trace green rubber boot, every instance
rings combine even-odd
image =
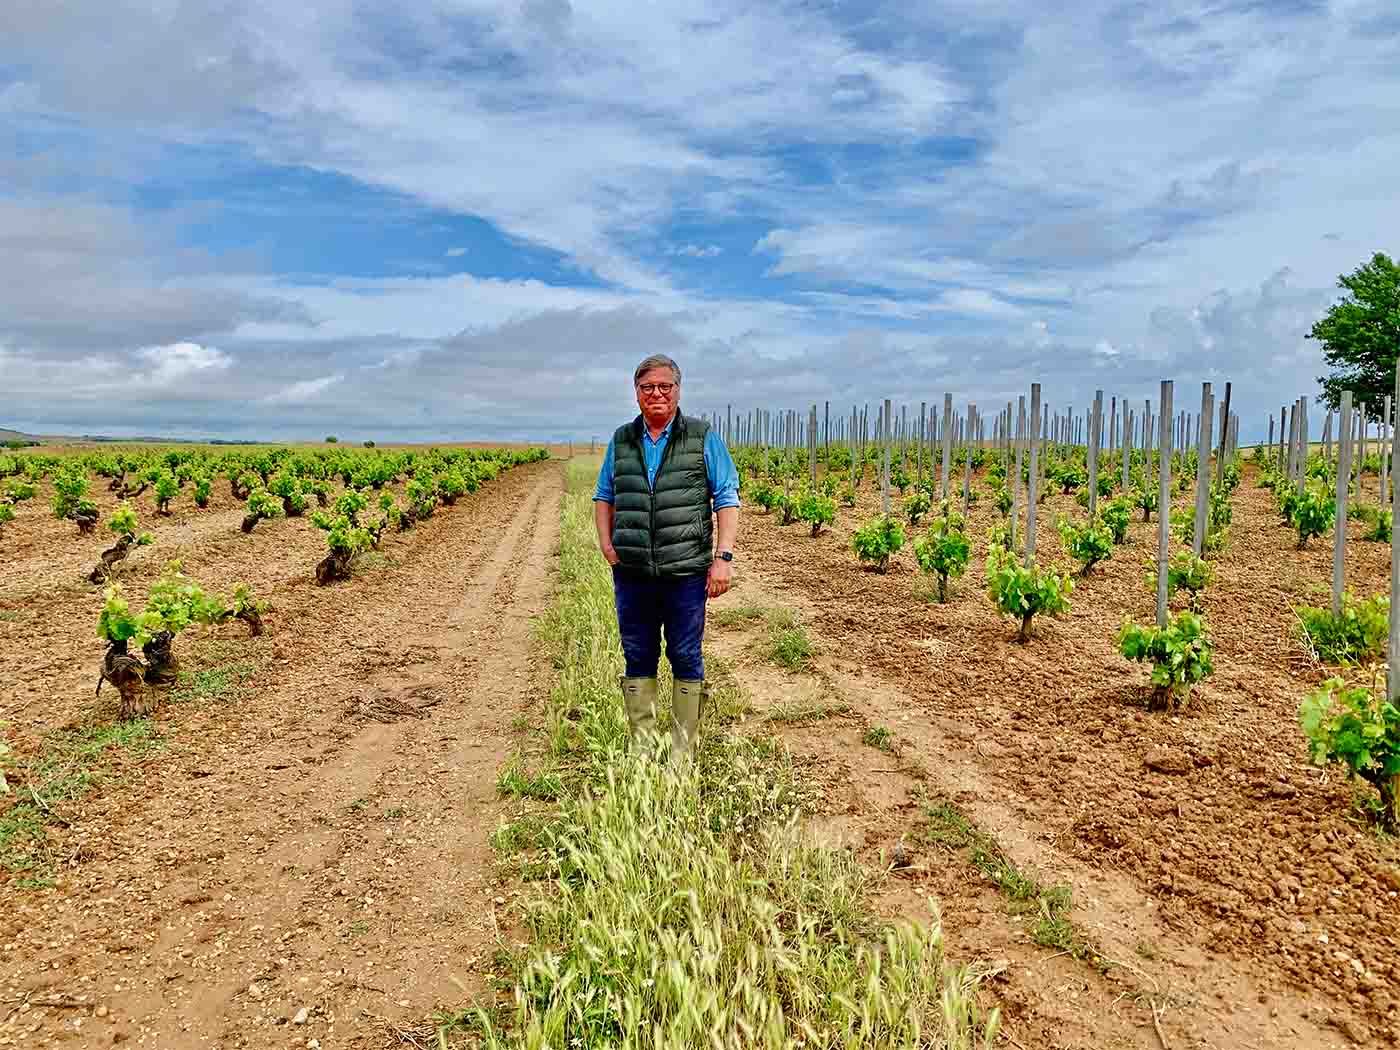
[[[678,766],[693,757],[694,748],[698,735],[700,717],[705,684],[703,680],[675,680],[673,684],[672,733],[672,763]]]
[[[620,682],[629,728],[630,739],[634,745],[652,746],[655,742],[656,731],[655,727],[658,691],[658,683],[656,677],[640,678],[621,677]]]

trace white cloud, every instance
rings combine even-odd
[[[957,288],[948,291],[941,296],[941,305],[948,310],[957,313],[999,318],[1012,318],[1021,315],[1023,311],[992,293],[979,289]]]
[[[313,401],[331,387],[343,381],[345,375],[338,373],[294,382],[281,389],[262,398],[263,403],[271,405],[283,405],[302,404]]]
[[[158,386],[173,385],[183,380],[213,372],[225,372],[233,363],[233,359],[227,354],[215,348],[187,342],[164,346],[144,348],[136,355],[151,367],[143,380]]]
[[[1100,356],[1110,358],[1119,356],[1120,351],[1116,348],[1106,339],[1099,339],[1094,346],[1094,353]]]
[[[718,256],[722,253],[723,249],[717,245],[711,244],[706,245],[687,244],[679,246],[673,246],[667,249],[666,255],[700,259],[713,258]]]
[[[457,258],[466,254],[468,249],[464,247],[451,247],[445,253],[445,255],[450,258]]]

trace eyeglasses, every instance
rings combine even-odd
[[[676,384],[663,382],[661,383],[653,383],[639,384],[638,389],[642,394],[649,395],[654,393],[658,393],[664,396],[669,396],[676,389]]]

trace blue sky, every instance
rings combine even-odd
[[[1386,2],[1081,3],[1070,17],[1025,0],[950,0],[931,4],[491,2],[432,0],[401,9],[340,0],[158,3],[117,0],[106,5],[28,5],[11,12],[0,48],[0,424],[47,431],[282,437],[553,438],[607,433],[628,411],[631,366],[656,349],[682,360],[689,409],[910,400],[1004,403],[1038,379],[1056,404],[1084,404],[1096,387],[1139,400],[1173,377],[1189,403],[1201,380],[1230,381],[1250,435],[1279,403],[1314,391],[1321,353],[1303,334],[1336,295],[1335,278],[1380,250],[1395,252],[1400,223],[1400,19]]]

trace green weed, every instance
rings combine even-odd
[[[1031,931],[1032,939],[1040,945],[1067,952],[1076,958],[1100,964],[1103,960],[1095,948],[1081,936],[1069,916],[1072,905],[1072,893],[1067,885],[1044,886],[1033,875],[1018,868],[1004,853],[995,839],[980,830],[953,803],[943,800],[928,806],[926,812],[928,821],[923,830],[924,840],[954,851],[968,850],[968,862],[986,877],[1008,900],[1014,914],[1034,914],[1035,918]]]
[[[501,825],[491,834],[489,841],[492,848],[504,856],[510,856],[525,851],[539,848],[544,845],[547,823],[542,816],[527,813]]]
[[[708,726],[727,726],[741,721],[752,709],[747,697],[739,685],[729,662],[711,654],[706,654],[707,686],[707,702],[704,717]]]
[[[393,558],[382,552],[373,550],[367,550],[358,554],[351,565],[351,574],[355,577],[368,576],[382,572],[397,565]]]
[[[783,700],[775,704],[764,716],[765,721],[776,723],[801,724],[819,721],[850,712],[850,706],[844,702],[820,696],[811,696]]]
[[[721,628],[727,628],[744,625],[766,619],[770,610],[765,606],[749,604],[712,611],[709,615],[709,620],[712,625]]]
[[[171,701],[177,703],[211,701],[227,702],[238,698],[242,687],[254,674],[255,666],[247,661],[189,671],[180,671],[177,683],[170,696]]]
[[[558,774],[548,770],[532,773],[526,770],[517,757],[507,764],[498,777],[497,789],[500,794],[510,797],[552,801],[556,800],[563,794],[563,782]]]
[[[866,729],[862,736],[862,742],[883,751],[892,753],[895,749],[893,735],[890,730],[882,726],[873,726]]]
[[[8,767],[8,778],[14,782],[14,802],[0,814],[0,868],[19,877],[20,888],[34,888],[52,884],[47,825],[64,820],[60,809],[115,776],[113,765],[117,751],[138,759],[164,746],[149,721],[142,720],[56,731],[45,738],[41,751],[26,762]]]
[[[774,626],[770,628],[767,646],[767,654],[770,659],[789,670],[799,670],[807,665],[814,653],[814,645],[803,627],[798,624],[783,626]]]

